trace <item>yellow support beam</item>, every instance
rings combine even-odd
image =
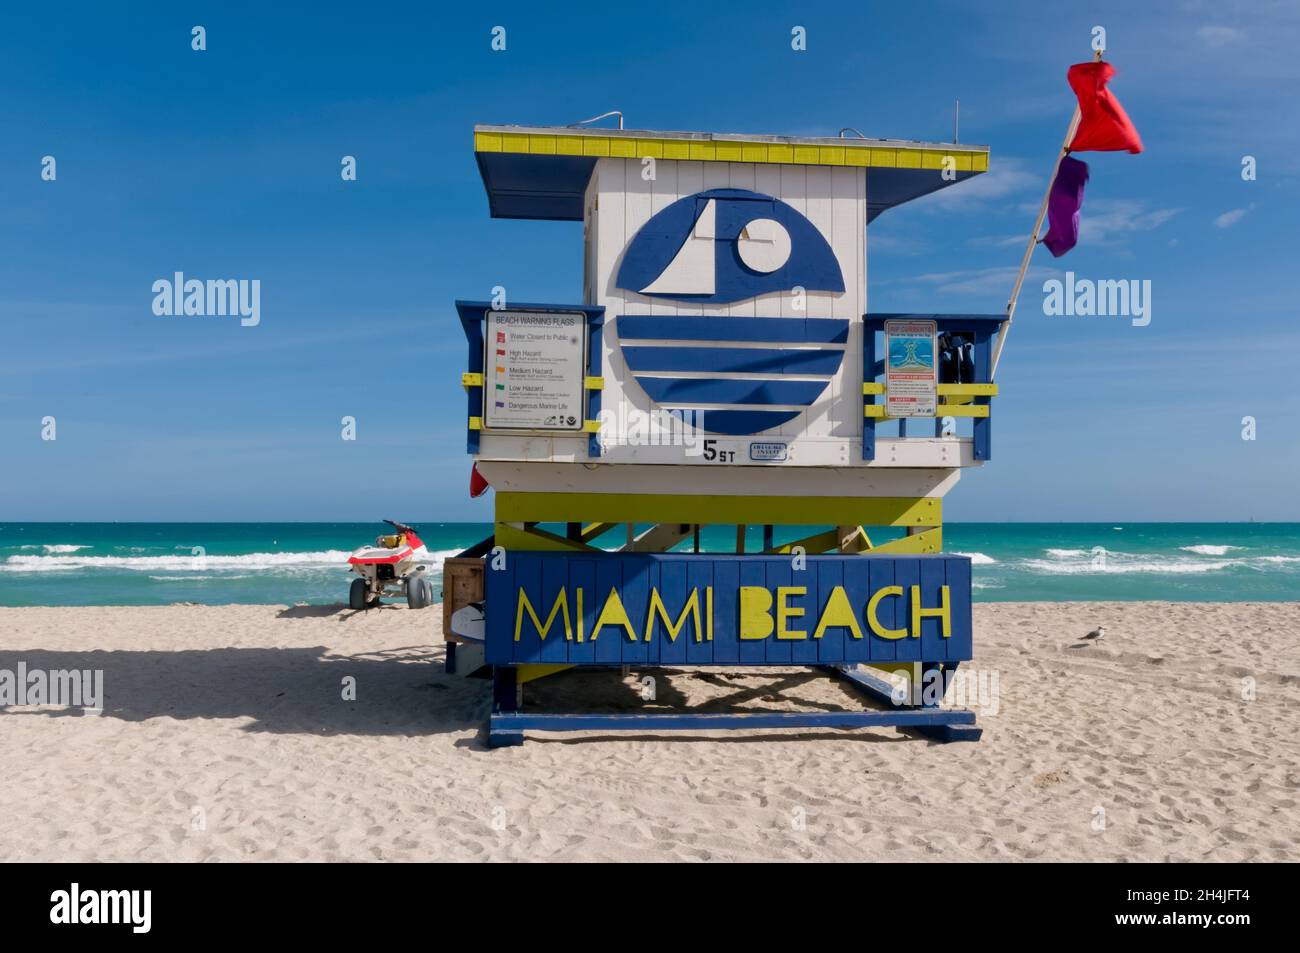
[[[935,418],[947,416],[981,418],[989,418],[991,409],[989,405],[977,405],[945,403],[936,405]],[[882,421],[901,419],[888,416],[884,405],[874,404],[866,404],[864,408],[864,417]],[[934,419],[927,417],[916,417],[908,419]]]
[[[462,378],[461,382],[463,387],[467,389],[471,387],[481,387],[484,383],[484,374],[475,372],[467,372],[462,374]]]
[[[938,553],[942,548],[942,528],[937,526],[912,535],[906,536],[877,545],[870,550],[870,554],[915,554]]]
[[[584,379],[584,388],[587,390],[604,390],[604,380],[603,376],[586,376]]]
[[[592,546],[532,527],[521,529],[499,520],[494,527],[494,541],[496,545],[504,547],[508,550],[527,551],[572,551],[583,552],[598,551],[597,547]]]
[[[570,664],[523,664],[517,666],[517,684],[521,685],[574,667]]]
[[[885,384],[881,382],[872,381],[863,383],[863,395],[877,395],[885,393]]]
[[[818,554],[836,550],[839,545],[839,535],[836,529],[826,531],[811,535],[790,543],[779,546],[767,551],[767,554],[788,554],[796,547],[802,547],[806,553]]]
[[[609,522],[717,524],[743,524],[758,522],[786,525],[855,525],[932,526],[942,524],[942,502],[940,498],[854,497],[719,496],[682,494],[614,494],[498,492],[496,498],[496,519],[500,522]]]
[[[846,552],[850,551],[863,552],[873,551],[874,547],[872,541],[862,526],[858,526],[852,536],[852,542],[850,543],[846,540],[841,540],[841,551]]]
[[[977,383],[943,384],[937,384],[937,392],[939,396],[965,396],[970,397],[985,396],[989,397],[996,396],[999,391],[997,383]]]

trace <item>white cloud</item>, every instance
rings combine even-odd
[[[1092,247],[1117,244],[1133,234],[1150,231],[1162,226],[1184,209],[1178,208],[1153,208],[1141,200],[1100,200],[1090,203],[1085,199],[1081,215],[1079,245]],[[987,236],[971,240],[973,246],[1000,248],[1023,247],[1028,239],[1028,230],[1038,209],[1034,207],[1031,211],[1023,234],[1004,236]]]
[[[1028,171],[1022,159],[994,157],[990,161],[990,171],[953,184],[915,200],[912,207],[945,212],[983,210],[994,204],[1008,205],[1011,198],[1046,186],[1042,175]]]
[[[912,236],[900,235],[879,231],[880,226],[873,224],[868,231],[867,246],[868,254],[881,254],[907,256],[918,255],[925,251],[928,245],[922,240]]]
[[[1251,206],[1231,210],[1221,214],[1214,219],[1214,225],[1221,229],[1226,229],[1234,225],[1242,219],[1253,206],[1253,202]]]
[[[1023,249],[1027,243],[1029,237],[1028,230],[1028,224],[1032,224],[1032,218],[1027,225],[1024,234],[1011,235],[1002,237],[990,236],[983,236],[971,239],[969,243],[972,247],[1001,248],[1019,247]]]
[[[987,268],[923,274],[915,277],[912,281],[928,285],[940,294],[971,295],[999,294],[1009,297],[1019,270],[1019,266],[1000,266]],[[1027,289],[1048,278],[1058,276],[1062,273],[1056,269],[1030,267],[1023,287]]]
[[[1099,200],[1089,204],[1085,198],[1080,224],[1080,245],[1100,245],[1113,244],[1136,233],[1151,231],[1163,225],[1181,212],[1182,208],[1152,208],[1140,200]]]
[[[1196,34],[1207,45],[1213,48],[1219,48],[1243,41],[1246,35],[1244,30],[1234,27],[1206,24],[1197,29]]]

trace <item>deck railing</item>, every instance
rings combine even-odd
[[[973,420],[972,442],[974,459],[981,462],[991,459],[991,399],[998,394],[998,385],[991,382],[993,341],[1001,324],[1007,319],[1004,315],[878,313],[864,315],[863,354],[864,382],[864,416],[862,450],[864,460],[875,460],[877,425],[885,421],[898,419],[900,439],[922,434],[908,434],[909,424],[932,418],[893,418],[887,416],[883,398],[885,391],[883,359],[877,358],[883,347],[878,338],[883,336],[885,322],[891,320],[930,320],[936,323],[937,333],[960,337],[973,348],[973,372],[969,381],[939,383],[937,387],[938,398],[932,431],[923,436],[927,439],[944,436],[944,418],[966,417]]]

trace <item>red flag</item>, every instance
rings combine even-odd
[[[1140,136],[1117,99],[1105,86],[1117,70],[1108,62],[1096,61],[1072,65],[1068,72],[1068,81],[1077,96],[1081,113],[1081,120],[1076,134],[1069,147],[1070,152],[1089,151],[1113,151],[1126,150],[1131,153],[1140,153],[1143,149]]]
[[[477,465],[475,462],[472,466],[470,478],[470,494],[472,498],[476,498],[484,494],[490,486],[488,482],[477,469]]]

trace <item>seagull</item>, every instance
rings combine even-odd
[[[1105,632],[1104,626],[1099,626],[1082,637],[1085,639],[1099,640],[1104,638]]]

